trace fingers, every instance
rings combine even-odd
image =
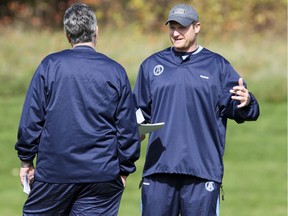
[[[244,84],[243,79],[241,76],[238,81],[239,86],[243,86],[244,88]]]
[[[20,173],[19,173],[21,184],[22,185],[24,185],[25,178],[29,171],[29,168],[20,168]]]
[[[140,137],[140,141],[142,142],[146,137],[145,134],[142,134]]]
[[[30,169],[29,172],[28,176],[29,180],[30,185],[31,184],[35,181],[34,180],[35,169]]]
[[[246,97],[236,96],[234,96],[230,97],[234,100],[238,100],[239,102],[240,103],[236,106],[239,108],[242,108],[246,106],[247,106],[248,102],[248,99]]]
[[[20,168],[20,173],[19,173],[21,185],[24,185],[24,180],[25,182],[26,175],[28,175],[28,179],[30,184],[32,184],[32,183],[34,180],[34,175],[35,171],[34,167],[27,167],[23,168]]]
[[[240,102],[239,103],[237,106],[239,108],[241,108],[247,106],[250,102],[250,96],[248,92],[248,91],[244,93],[245,92],[241,92],[237,91],[237,94],[232,96],[231,97],[232,100],[236,100]]]
[[[233,89],[235,91],[232,91],[230,90],[231,93],[236,94],[240,93],[241,92],[246,92],[247,90],[244,85],[244,83],[243,78],[240,77],[238,81],[238,86],[234,86]]]
[[[121,176],[123,175],[120,176],[123,183],[124,188],[126,186],[126,182],[127,176]]]
[[[238,103],[237,107],[240,108],[247,106],[250,102],[250,98],[249,91],[245,88],[243,78],[239,78],[238,82],[238,86],[234,86],[233,89],[230,90],[231,95],[232,93],[231,99],[239,101],[239,105]]]

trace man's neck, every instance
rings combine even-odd
[[[93,48],[95,47],[95,44],[92,42],[86,42],[84,43],[79,43],[75,44],[72,46],[73,48],[79,46],[89,46]]]

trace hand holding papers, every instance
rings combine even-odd
[[[163,122],[151,124],[147,123],[148,124],[141,123],[145,120],[141,110],[140,107],[136,112],[136,114],[138,126],[139,133],[140,135],[152,132],[153,131],[157,130],[163,127],[165,123]]]
[[[26,174],[24,180],[23,187],[24,185],[23,192],[29,195],[30,191],[30,187],[28,174]]]

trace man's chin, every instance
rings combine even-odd
[[[172,45],[174,46],[175,50],[181,52],[185,50],[185,47],[177,45],[178,44],[174,45],[176,44]]]
[[[183,47],[181,44],[177,43],[173,43],[173,46],[178,49],[184,48]]]

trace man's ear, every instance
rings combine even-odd
[[[98,36],[98,28],[99,30],[98,26],[96,26],[95,37],[96,39]]]
[[[195,32],[196,34],[200,32],[201,26],[200,27],[200,22],[197,22],[195,25]]]
[[[98,26],[96,26],[96,32],[95,30],[94,41],[93,39],[94,43],[94,47],[97,43],[98,35]]]

